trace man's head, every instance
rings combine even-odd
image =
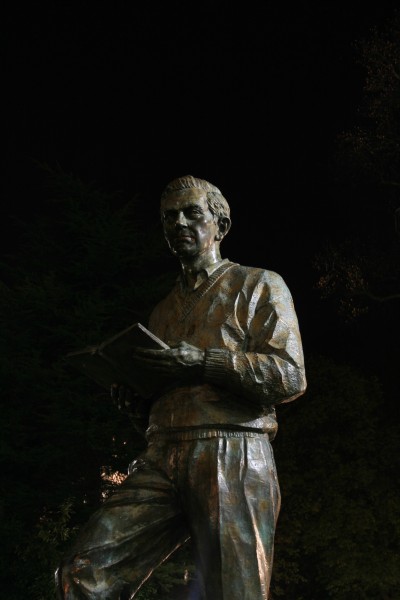
[[[204,180],[189,175],[174,180],[167,185],[161,196],[161,217],[166,239],[173,253],[183,260],[192,261],[203,256],[206,262],[208,255],[215,257],[219,256],[219,244],[229,230],[231,222],[229,205],[217,187]]]
[[[161,218],[163,214],[163,205],[166,197],[172,192],[187,189],[199,189],[206,192],[207,203],[212,214],[219,218],[226,218],[230,219],[230,208],[227,201],[217,187],[205,180],[193,177],[192,175],[188,175],[172,180],[165,188],[161,196]]]

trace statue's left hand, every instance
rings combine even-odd
[[[154,373],[167,378],[175,379],[179,379],[190,382],[198,379],[203,375],[205,352],[200,349],[185,342],[180,342],[179,344],[169,349],[163,350],[155,350],[140,348],[135,348],[132,354],[135,365],[148,369]]]

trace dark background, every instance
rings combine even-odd
[[[47,210],[42,178],[34,161],[49,163],[107,190],[122,190],[127,197],[140,194],[149,220],[157,221],[159,196],[167,181],[188,173],[207,179],[218,186],[231,204],[233,227],[223,246],[223,255],[242,263],[278,271],[292,290],[303,334],[305,350],[340,353],[352,346],[351,335],[358,335],[352,358],[357,361],[368,346],[368,329],[339,331],[341,325],[320,301],[314,287],[313,256],[325,241],[334,241],[364,229],[382,227],[376,216],[377,199],[338,185],[332,163],[337,136],[356,124],[366,71],[357,63],[354,43],[390,18],[396,2],[374,3],[301,2],[296,4],[257,2],[244,5],[225,2],[169,3],[119,3],[112,8],[108,3],[58,3],[15,8],[4,15],[3,30],[6,46],[3,74],[3,146],[5,151],[2,204],[2,244],[8,250],[16,240],[12,216],[28,219]]]
[[[0,535],[6,541],[0,576],[6,579],[0,588],[12,600],[26,597],[26,588],[33,582],[32,599],[53,598],[52,573],[75,531],[102,499],[106,483],[100,479],[99,464],[113,472],[124,470],[136,451],[131,426],[99,391],[61,366],[62,355],[92,336],[95,344],[104,335],[130,324],[136,300],[146,305],[162,289],[162,278],[146,280],[141,263],[133,277],[120,249],[141,253],[144,239],[138,234],[131,247],[125,237],[114,253],[102,247],[99,234],[104,207],[93,212],[93,226],[79,220],[87,209],[84,196],[80,213],[74,204],[51,202],[46,167],[107,192],[115,204],[108,233],[114,241],[119,206],[136,197],[154,269],[178,268],[173,259],[158,260],[153,235],[159,225],[159,198],[165,185],[175,177],[191,174],[216,184],[230,203],[233,226],[222,246],[222,256],[247,265],[274,270],[284,277],[293,295],[304,346],[309,388],[298,402],[279,407],[280,431],[274,444],[284,501],[277,540],[274,598],[346,600],[357,597],[380,600],[397,598],[398,588],[398,497],[392,488],[398,465],[398,302],[371,302],[366,313],[350,318],[333,299],[323,300],[314,261],[326,245],[352,244],[360,236],[366,250],[359,262],[386,249],[388,240],[394,238],[396,251],[368,270],[372,283],[381,270],[384,294],[395,282],[397,254],[393,215],[378,184],[357,180],[350,164],[346,175],[337,160],[338,137],[364,121],[359,110],[365,98],[366,66],[359,63],[355,44],[390,21],[399,2],[43,2],[2,8],[2,100],[3,187],[1,206],[0,317],[5,327],[0,374],[2,384]]]

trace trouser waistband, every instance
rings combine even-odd
[[[207,439],[220,437],[223,438],[230,438],[251,437],[249,438],[261,437],[269,439],[269,436],[267,432],[250,430],[236,430],[214,429],[194,429],[192,430],[170,431],[154,432],[146,436],[149,442],[160,441],[180,441],[200,439]]]

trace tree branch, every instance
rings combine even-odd
[[[386,296],[381,296],[373,294],[373,293],[366,290],[362,290],[364,291],[357,293],[357,295],[364,295],[370,299],[377,302],[383,302],[395,300],[400,300],[400,293],[391,294]]]

